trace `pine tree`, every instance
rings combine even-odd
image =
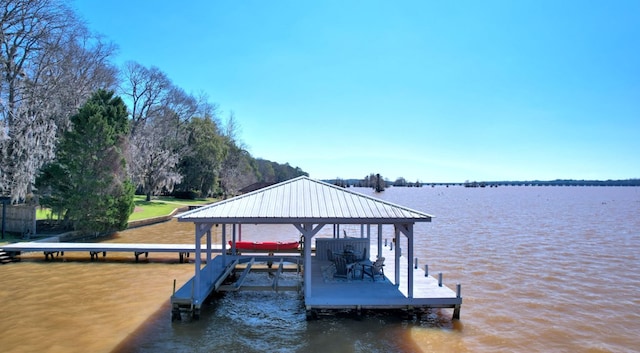
[[[120,97],[114,97],[114,93],[99,89],[75,115],[71,117],[72,129],[64,134],[59,145],[55,162],[45,169],[38,181],[38,185],[42,195],[41,204],[52,207],[56,211],[64,215],[65,219],[77,230],[88,232],[101,232],[124,229],[134,206],[133,201],[134,187],[127,176],[125,154],[126,143],[129,130],[126,106]]]

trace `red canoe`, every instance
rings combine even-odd
[[[297,250],[299,245],[298,241],[286,242],[258,242],[240,241],[236,243],[236,248],[242,250]],[[231,246],[233,242],[229,241],[229,245]]]

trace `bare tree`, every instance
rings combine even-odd
[[[256,170],[255,161],[247,151],[238,147],[234,144],[227,141],[228,147],[226,151],[226,155],[223,161],[220,172],[220,182],[224,197],[234,196],[238,194],[239,190],[244,187],[257,182]]]
[[[157,194],[164,190],[169,192],[173,190],[175,184],[180,182],[183,179],[177,170],[177,165],[179,161],[179,154],[174,139],[167,138],[166,129],[166,125],[161,119],[148,121],[145,125],[140,127],[136,135],[132,136],[131,143],[131,150],[133,158],[130,163],[130,171],[133,177],[134,182],[142,189],[146,196],[147,201],[150,201],[152,196]]]
[[[63,2],[56,0],[1,0],[0,5],[0,74],[0,193],[11,195],[14,201],[25,199],[30,192],[35,177],[42,165],[53,158],[59,130],[68,128],[69,118],[95,89],[112,84],[115,78],[115,71],[107,62],[115,47],[106,44],[94,38]]]
[[[180,87],[172,86],[168,91],[162,102],[162,105],[164,112],[167,132],[172,132],[175,138],[180,138],[180,134],[184,134],[185,125],[192,117],[196,115],[199,110],[199,103],[195,97],[186,93]]]
[[[128,98],[131,111],[131,134],[135,135],[138,129],[145,124],[148,119],[159,114],[163,106],[163,101],[167,96],[173,85],[167,76],[156,67],[147,68],[136,62],[127,62],[122,72],[124,85],[121,89],[123,95]]]
[[[15,0],[2,0],[1,5],[0,22],[2,26],[0,30],[0,50],[2,69],[2,80],[0,84],[0,95],[3,99],[2,119],[5,129],[12,126],[24,88],[27,77],[26,71],[37,55],[48,48],[59,39],[59,35],[73,18],[68,9],[56,1],[44,0],[25,1]]]
[[[239,138],[241,128],[235,117],[234,111],[231,111],[223,128],[223,135],[228,146],[226,150],[226,154],[221,167],[220,176],[220,182],[224,196],[235,196],[239,191],[242,188],[258,181],[257,174],[257,166],[254,159],[246,150],[244,145]]]
[[[131,154],[129,158],[130,171],[132,178],[138,187],[142,189],[147,196],[147,200],[163,191],[169,192],[173,190],[174,185],[182,180],[177,165],[179,161],[180,155],[184,153],[186,146],[186,124],[200,109],[199,103],[197,99],[180,88],[173,85],[166,75],[157,68],[147,68],[135,62],[127,62],[123,71],[125,82],[121,89],[123,95],[129,98],[131,106]]]

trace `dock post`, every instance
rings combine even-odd
[[[453,320],[460,320],[460,312],[461,306],[462,305],[459,304],[455,305],[453,313]],[[459,283],[457,283],[456,288],[456,296],[457,298],[461,298],[461,284]]]
[[[438,275],[438,286],[441,287],[442,287],[442,278],[443,276],[441,271]]]
[[[418,258],[416,257],[414,261],[414,269],[417,269],[418,267]]]
[[[454,308],[453,316],[452,319],[455,320],[460,320],[460,305],[456,305]]]
[[[425,264],[425,277],[428,277],[429,275],[428,264]]]

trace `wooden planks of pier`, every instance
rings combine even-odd
[[[137,263],[140,255],[148,256],[149,253],[177,253],[180,262],[184,262],[190,253],[195,253],[195,244],[163,244],[141,243],[75,243],[53,242],[22,242],[3,245],[4,251],[17,253],[30,252],[41,252],[45,255],[45,259],[53,258],[55,256],[63,256],[65,252],[84,252],[89,253],[91,260],[97,259],[99,255],[105,256],[109,252],[119,252],[132,253]],[[212,249],[212,252],[221,253],[220,247]]]
[[[382,254],[386,259],[384,269],[385,279],[367,280],[362,280],[357,270],[355,277],[344,280],[329,281],[323,273],[323,268],[330,265],[330,261],[313,261],[311,293],[305,293],[305,305],[309,315],[314,316],[320,311],[342,309],[358,310],[367,309],[393,309],[410,310],[422,308],[450,308],[454,310],[453,319],[459,319],[462,299],[458,292],[451,289],[432,276],[426,276],[423,268],[412,268],[414,281],[413,290],[413,296],[409,297],[407,288],[408,268],[407,258],[401,256],[399,263],[400,282],[398,286],[395,278],[396,268],[393,260],[394,252],[390,247],[383,247]],[[377,253],[376,249],[372,247],[371,253]]]

